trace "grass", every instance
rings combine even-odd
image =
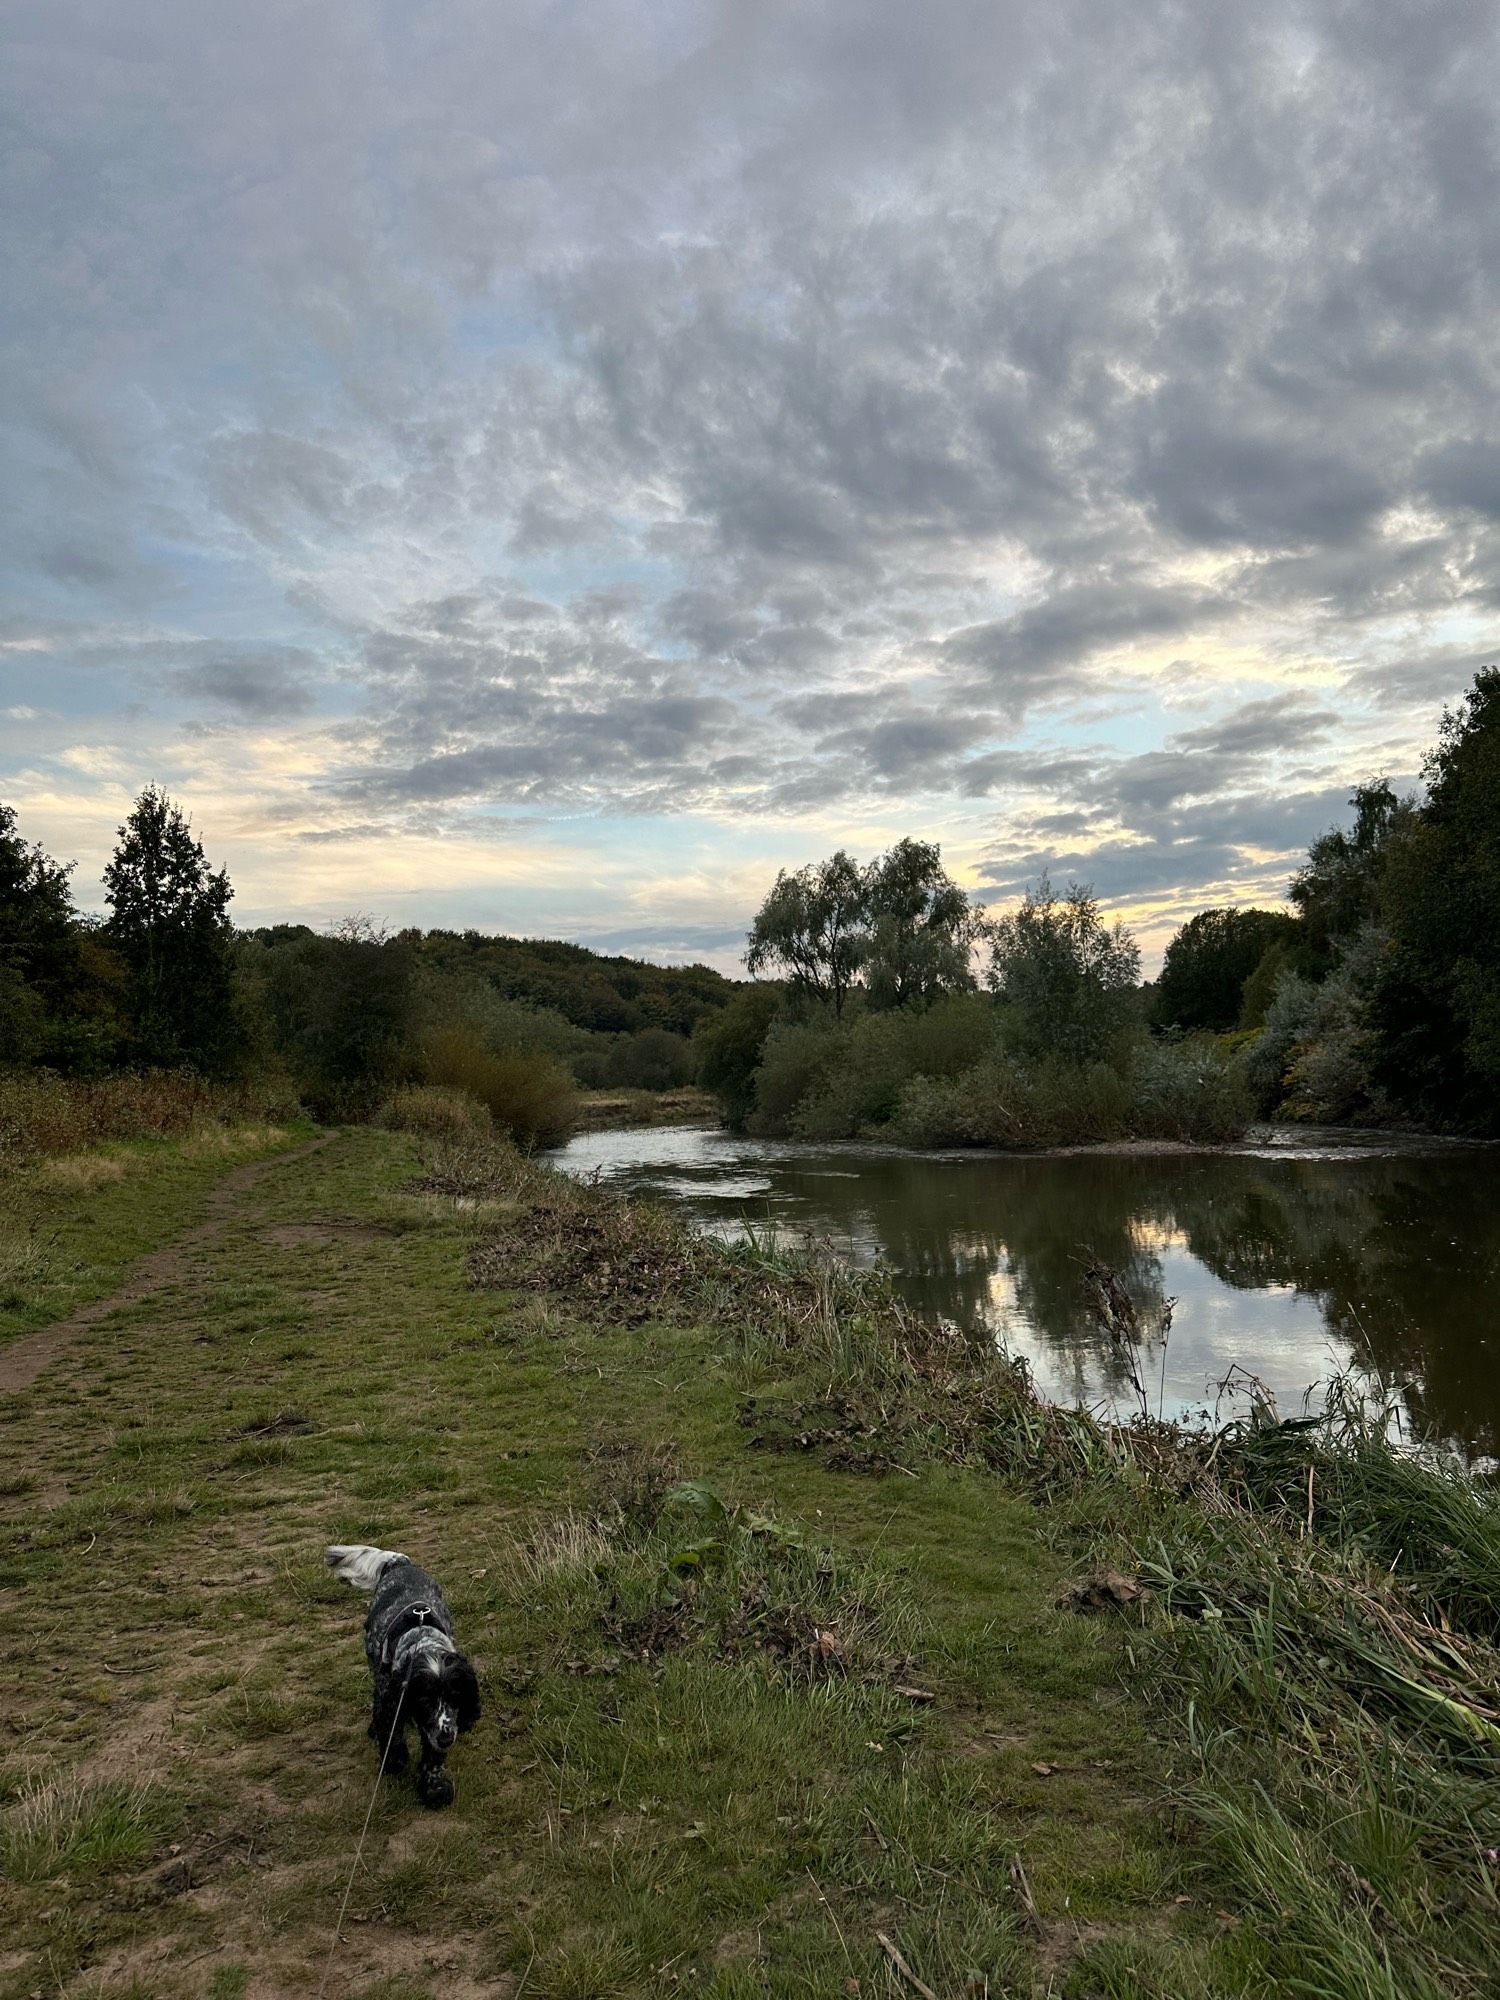
[[[732,1254],[493,1148],[363,1128],[266,1172],[166,1291],[88,1329],[27,1394],[0,1402],[7,1647],[0,1654],[0,1784],[6,1852],[0,2000],[34,1993],[264,1996],[316,1989],[372,1781],[359,1603],[321,1568],[324,1541],[377,1538],[422,1556],[441,1574],[485,1683],[486,1717],[455,1754],[457,1805],[428,1818],[399,1783],[380,1786],[329,1992],[349,1996],[878,1995],[1150,1996],[1480,1994],[1493,1958],[1495,1810],[1483,1585],[1458,1587],[1494,1545],[1485,1497],[1435,1498],[1418,1466],[1395,1502],[1352,1468],[1368,1432],[1241,1433],[1212,1448],[1150,1425],[1117,1431],[1038,1405],[1016,1370],[906,1316],[880,1288],[756,1244]],[[1146,1606],[1116,1619],[1077,1617],[1061,1600],[1082,1565],[1109,1559],[1142,1577]],[[57,1226],[118,1191],[170,1185],[178,1164],[157,1152],[117,1183],[49,1190]],[[1402,1519],[1429,1525],[1403,1568],[1389,1553]]]
[[[152,1845],[153,1801],[149,1786],[143,1783],[89,1782],[71,1773],[56,1779],[29,1780],[8,1806],[0,1839],[0,1874],[22,1884],[45,1883],[69,1872],[104,1872],[138,1860]]]
[[[112,1141],[211,1135],[225,1128],[258,1123],[295,1121],[299,1114],[295,1094],[283,1081],[272,1079],[260,1084],[217,1084],[190,1072],[124,1072],[93,1079],[66,1079],[47,1071],[0,1068],[0,1167],[93,1150]]]
[[[136,1261],[171,1241],[204,1216],[210,1195],[228,1169],[273,1155],[311,1135],[308,1125],[255,1122],[224,1126],[213,1124],[175,1136],[113,1140],[91,1153],[0,1163],[0,1345],[111,1293]]]

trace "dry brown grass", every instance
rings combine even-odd
[[[374,1122],[385,1129],[408,1132],[424,1138],[483,1138],[489,1134],[492,1122],[488,1109],[466,1090],[438,1084],[405,1086],[395,1091],[378,1112]]]
[[[131,1072],[94,1079],[70,1079],[39,1071],[0,1071],[0,1163],[75,1156],[115,1141],[181,1137],[222,1132],[225,1128],[296,1119],[300,1112],[294,1093],[280,1079],[254,1084],[218,1084],[190,1072]]]
[[[67,1193],[86,1193],[106,1184],[123,1180],[129,1163],[122,1156],[107,1154],[79,1154],[64,1156],[45,1162],[38,1171],[38,1179],[43,1186]]]

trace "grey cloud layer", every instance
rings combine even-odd
[[[1495,611],[1500,495],[1494,448],[1500,177],[1491,101],[1499,16],[1478,4],[1146,5],[815,0],[798,7],[495,4],[231,6],[228,0],[59,0],[14,27],[15,134],[6,160],[7,368],[0,380],[15,592],[37,615],[126,632],[122,661],[156,648],[163,701],[252,727],[336,708],[342,747],[322,786],[334,829],[473,804],[791,813],[915,797],[997,801],[996,882],[1047,855],[1142,887],[1236,879],[1326,823],[1339,769],[1384,745],[1393,714],[1419,733],[1483,651],[1450,625]],[[1290,703],[1266,689],[1316,662],[1321,692]]]

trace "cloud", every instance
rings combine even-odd
[[[1315,698],[1294,692],[1247,701],[1214,722],[1176,733],[1169,741],[1179,751],[1240,758],[1293,748],[1304,749],[1327,739],[1340,720],[1338,712],[1317,702]]]
[[[318,663],[306,649],[243,648],[217,651],[173,672],[173,684],[185,699],[229,712],[247,722],[263,722],[303,715],[314,705],[310,681],[319,675]]]
[[[1427,456],[1421,467],[1423,491],[1440,507],[1473,511],[1494,520],[1500,520],[1500,450],[1490,438],[1465,439],[1444,445]]]
[[[45,710],[48,754],[114,739],[209,786],[235,742],[280,733],[299,812],[278,788],[244,863],[276,879],[283,850],[423,840],[485,811],[680,823],[679,844],[731,823],[772,875],[790,841],[886,840],[919,823],[983,854],[1009,882],[1051,843],[1154,896],[1261,880],[1320,800],[1382,764],[1407,769],[1485,651],[1500,595],[1500,495],[1494,453],[1500,180],[1489,99],[1500,21],[1479,9],[1362,11],[1324,0],[1190,11],[1168,2],[824,0],[773,9],[601,0],[583,16],[533,0],[449,0],[415,15],[341,1],[273,14],[216,0],[129,11],[57,0],[14,25],[1,246],[13,283],[0,310],[0,501],[13,523],[5,590],[39,649],[4,653],[11,708]]]

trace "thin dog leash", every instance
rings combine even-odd
[[[385,1770],[386,1760],[400,1721],[401,1710],[408,1684],[403,1680],[399,1693],[394,1717],[377,1770],[377,1775],[338,1916],[318,1992],[317,2000],[322,2000],[341,1937],[342,1927],[374,1805]]]

